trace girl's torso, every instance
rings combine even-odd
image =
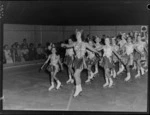
[[[106,44],[103,48],[104,52],[104,55],[102,56],[111,57],[112,55],[112,48],[114,47],[110,46],[106,46]]]
[[[77,57],[79,58],[83,58],[85,54],[86,50],[86,46],[84,42],[79,42],[81,43],[76,43],[74,47],[76,54]]]
[[[69,48],[71,49],[66,49],[66,55],[73,56],[74,54],[73,48]]]
[[[91,59],[95,57],[95,54],[92,52],[88,50],[87,51],[88,57]]]
[[[144,42],[140,42],[136,44],[137,49],[142,53],[143,51],[144,53],[144,50],[146,43]]]
[[[127,43],[125,46],[126,50],[126,54],[129,55],[133,53],[134,49],[134,44],[130,43]]]
[[[55,54],[51,54],[50,57],[51,55],[50,59],[51,63],[49,64],[56,65],[57,64],[59,60],[59,56],[58,56]]]

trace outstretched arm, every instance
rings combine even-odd
[[[75,43],[71,44],[61,44],[61,47],[64,47],[71,48],[75,46]]]
[[[140,51],[137,49],[136,44],[134,47],[135,51],[142,55]]]
[[[95,50],[100,51],[103,49],[103,46],[100,47]]]
[[[99,54],[99,52],[88,44],[89,43],[84,43],[86,44],[86,48],[87,48],[92,51]]]
[[[124,61],[123,63],[122,59],[118,53],[114,50],[113,51],[113,52],[121,62],[124,66]]]
[[[51,55],[49,55],[47,59],[42,66],[41,68],[42,70],[45,65],[46,64],[47,64],[51,57]]]
[[[144,49],[146,52],[147,54],[148,52],[146,45],[145,43]]]

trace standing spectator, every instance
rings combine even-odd
[[[49,57],[47,56],[51,54],[51,50],[50,50],[47,48],[52,46],[52,43],[47,42],[46,44],[45,51],[46,58]]]
[[[29,60],[32,60],[30,61],[35,60],[36,52],[36,50],[33,43],[30,43],[29,48]]]
[[[13,44],[11,47],[11,54],[14,64],[16,61],[16,57],[17,53],[16,48],[16,44]]]
[[[26,60],[24,61],[29,61],[29,52],[28,48],[24,45],[22,48],[21,53],[22,51],[23,58]]]
[[[22,54],[21,50],[21,46],[18,44],[17,45],[16,51],[17,49],[16,61],[20,62],[24,62],[25,60]]]
[[[24,46],[28,48],[28,44],[26,38],[23,39],[22,47],[24,47]]]
[[[105,45],[105,41],[104,43],[106,37],[105,33],[103,36],[102,34],[101,43],[101,44]]]
[[[13,63],[12,57],[11,56],[11,52],[8,46],[9,45],[5,45],[4,47],[4,51],[6,62],[7,63]]]
[[[7,63],[6,62],[5,53],[3,49],[3,64]],[[3,48],[4,48],[4,47],[3,46]]]
[[[43,47],[42,49],[41,44],[38,44],[38,46],[36,50],[37,54],[36,59],[44,59],[45,55],[44,57]]]

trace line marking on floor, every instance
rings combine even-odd
[[[31,65],[35,65],[44,64],[42,63],[33,63],[35,64],[31,64],[19,65],[7,67],[3,67],[3,69],[7,69],[19,67],[27,66]]]
[[[72,90],[69,100],[69,102],[68,102],[66,110],[69,110],[71,103],[71,101],[73,97],[74,90]]]

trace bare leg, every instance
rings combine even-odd
[[[131,77],[130,71],[130,67],[128,65],[126,66],[127,70],[127,78],[126,76],[125,81],[129,81]]]
[[[109,76],[109,72],[108,74],[109,70],[107,67],[105,70],[105,79],[106,81],[104,85],[103,86],[104,88],[109,85],[109,78],[108,80]]]
[[[91,66],[92,68],[92,65],[89,65],[88,68],[88,78],[85,82],[87,83],[91,81],[92,78],[93,80],[94,74],[92,71],[91,68],[92,70]]]
[[[97,74],[98,72],[98,64],[95,64],[95,70],[94,74]]]
[[[113,78],[116,78],[116,71],[114,67],[113,70]]]
[[[137,64],[137,75],[136,73],[135,78],[140,78],[140,61],[138,59]]]
[[[54,79],[55,79],[57,84],[56,89],[59,89],[61,85],[61,83],[56,76],[56,75],[58,71],[58,67],[56,67],[56,69],[53,75]]]
[[[76,69],[74,75],[74,76],[76,83],[76,87],[74,95],[74,97],[78,96],[79,94],[82,90],[81,84],[81,80],[80,76],[82,69]]]
[[[68,84],[69,82],[73,83],[75,81],[72,79],[73,71],[71,67],[72,66],[68,66],[68,70],[69,78],[66,83]]]
[[[118,75],[123,72],[124,68],[124,67],[121,63],[120,61],[119,63],[119,71],[117,72],[117,76]]]
[[[48,90],[51,91],[54,87],[54,81],[53,74],[55,73],[51,72],[51,85]]]
[[[134,66],[132,69],[135,70],[136,68],[136,62],[135,61],[133,62]]]
[[[109,84],[109,87],[112,87],[113,83],[113,81],[111,77],[111,71],[108,67],[107,71],[107,75]]]

